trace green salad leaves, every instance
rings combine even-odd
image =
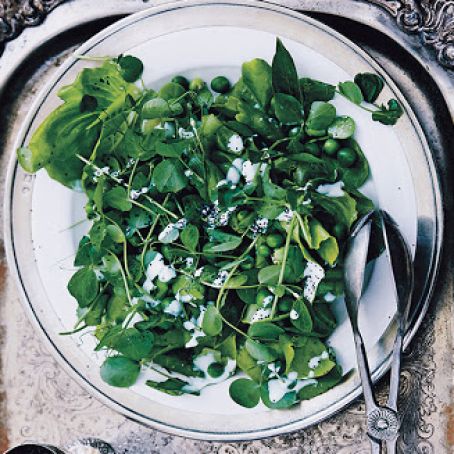
[[[231,399],[249,409],[261,402],[271,409],[287,408],[326,391],[341,381],[343,373],[326,341],[337,325],[330,306],[342,292],[342,265],[345,240],[356,219],[374,206],[359,190],[369,177],[369,165],[355,137],[355,120],[338,112],[331,101],[337,94],[372,112],[372,120],[393,125],[403,113],[396,99],[373,107],[385,83],[377,74],[358,74],[353,81],[343,81],[337,87],[298,74],[292,57],[279,39],[272,64],[258,58],[243,64],[241,78],[232,85],[223,75],[213,79],[210,89],[202,79],[189,80],[178,75],[157,91],[138,87],[144,64],[135,57],[126,55],[104,60],[100,66],[84,69],[73,83],[58,92],[63,103],[47,117],[34,134],[28,146],[18,150],[18,161],[29,173],[44,168],[52,178],[70,188],[80,188],[87,197],[85,209],[92,226],[80,242],[74,262],[76,270],[67,287],[77,303],[77,324],[71,333],[90,328],[98,340],[96,350],[107,354],[100,371],[103,381],[116,387],[132,387],[143,368],[152,368],[156,377],[147,381],[149,387],[175,396],[200,393],[203,388],[240,374],[230,385]]]

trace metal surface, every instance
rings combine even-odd
[[[382,453],[382,442],[386,442],[386,453],[391,454],[396,453],[396,445],[400,427],[400,416],[397,406],[397,400],[399,392],[401,360],[402,349],[414,284],[413,264],[410,249],[395,222],[385,211],[380,210],[377,214],[380,222],[381,233],[376,235],[383,236],[385,252],[388,259],[389,271],[394,280],[395,296],[397,308],[396,317],[397,328],[393,348],[390,379],[389,395],[385,406],[378,405],[375,397],[366,349],[358,324],[358,311],[364,285],[364,278],[371,239],[371,228],[376,214],[371,212],[362,217],[357,223],[349,238],[346,251],[344,267],[345,301],[353,332],[358,364],[366,407],[368,435],[371,443],[372,451]]]
[[[2,362],[10,366],[4,379],[10,384],[8,401],[9,423],[8,430],[12,441],[45,437],[58,443],[87,432],[95,435],[104,434],[120,448],[120,452],[144,452],[218,451],[222,453],[251,452],[290,452],[298,446],[298,452],[358,452],[367,446],[361,426],[364,421],[359,407],[352,407],[347,412],[309,430],[290,436],[250,444],[224,445],[187,442],[148,430],[125,421],[93,402],[58,370],[48,355],[40,346],[17,306],[8,306],[2,323],[15,324],[20,334],[7,328],[8,353],[3,352]],[[420,335],[408,353],[404,369],[405,432],[400,447],[409,452],[443,452],[447,449],[444,414],[449,414],[449,390],[451,375],[450,357],[451,281],[447,273],[450,262],[445,259],[442,277],[436,296],[437,305],[433,307]],[[413,105],[428,137],[435,157],[443,172],[448,222],[450,226],[451,193],[448,178],[452,169],[452,161],[447,153],[452,126],[444,99],[434,84],[443,85],[439,80],[432,80],[423,68],[430,63],[419,55],[425,64],[421,67],[408,53],[385,36],[380,34],[380,29],[397,39],[403,35],[386,16],[377,14],[378,9],[357,1],[354,8],[341,7],[339,2],[298,2],[301,7],[352,16],[364,23],[373,23],[374,29],[362,26],[356,21],[344,20],[328,15],[316,15],[352,38],[374,55],[393,77]],[[36,89],[59,62],[69,48],[107,22],[95,22],[101,17],[124,13],[144,7],[139,1],[101,1],[94,3],[81,0],[59,7],[40,28],[27,30],[6,52],[0,63],[7,67],[6,75],[11,74],[16,64],[27,56],[32,56],[10,82],[3,98],[1,131],[3,148],[10,143]],[[7,294],[3,294],[2,303],[16,301],[16,295],[8,284]],[[42,422],[38,411],[45,404],[51,415]],[[23,365],[19,366],[9,357],[21,354]],[[17,406],[22,402],[33,402],[32,407],[26,410]],[[403,47],[414,38],[406,36],[400,42]],[[59,422],[58,427],[50,427],[48,423],[53,418]],[[26,350],[26,345],[36,345],[33,351]],[[63,403],[63,413],[56,413]],[[69,30],[68,35],[60,32],[65,29]],[[49,378],[40,380],[44,373]],[[50,40],[57,34],[58,40]]]
[[[98,369],[93,370],[75,347],[57,334],[62,328],[55,317],[36,268],[30,265],[34,244],[30,231],[31,220],[30,213],[33,190],[33,180],[24,184],[24,178],[28,177],[18,166],[13,156],[7,180],[5,203],[5,227],[7,256],[27,310],[33,321],[55,351],[57,359],[76,380],[109,406],[136,420],[176,435],[215,440],[253,439],[299,429],[318,422],[342,408],[361,393],[354,377],[348,377],[337,388],[338,393],[332,399],[321,400],[306,413],[295,410],[271,417],[264,415],[253,420],[237,415],[233,421],[210,414],[209,420],[200,413],[177,412],[156,400],[151,407],[136,399],[133,393],[127,394],[107,386],[99,377]],[[275,34],[279,18],[285,22],[289,39],[301,31],[306,33],[306,41],[313,42],[312,34],[319,40],[326,37],[330,47],[324,49],[325,55],[339,64],[348,58],[356,69],[381,71],[370,58],[333,31],[292,12],[269,4],[250,2],[225,2],[215,4],[203,2],[170,3],[127,19],[104,31],[88,42],[77,52],[82,55],[89,52],[109,52],[109,38],[120,36],[123,44],[122,49],[138,45],[141,28],[153,26],[146,19],[157,17],[155,22],[156,36],[160,36],[162,24],[166,23],[165,33],[179,30],[179,24],[174,27],[167,25],[172,17],[190,27],[199,27],[214,20],[217,25],[239,24],[243,27],[254,27],[268,23]],[[413,179],[411,184],[425,192],[424,198],[417,194],[416,211],[418,226],[416,245],[416,261],[420,267],[420,288],[413,309],[419,311],[406,338],[406,344],[414,336],[427,307],[437,272],[441,242],[442,216],[438,183],[427,144],[417,122],[402,96],[388,78],[387,83],[406,110],[408,120],[403,119],[396,128],[403,144],[410,170],[419,180]],[[14,148],[21,146],[28,136],[42,105],[53,89],[62,83],[61,79],[72,71],[72,78],[77,72],[77,60],[69,60],[62,66],[57,75],[39,96],[25,121]],[[382,376],[390,366],[392,337],[388,330],[379,341],[379,354],[369,354],[374,380]],[[242,23],[237,17],[240,12],[254,14],[257,19]],[[425,222],[426,230],[421,236],[421,222]],[[197,16],[196,26],[190,21]]]

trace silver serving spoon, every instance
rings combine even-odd
[[[414,283],[413,266],[410,251],[401,233],[389,214],[383,211],[369,213],[360,219],[353,230],[348,241],[344,267],[345,301],[353,332],[359,371],[363,389],[366,406],[367,420],[367,432],[371,443],[372,453],[382,453],[382,441],[386,444],[388,454],[395,454],[400,425],[400,420],[397,408],[397,400],[399,391],[401,355]],[[364,276],[371,235],[371,228],[373,220],[377,215],[381,225],[386,254],[388,258],[389,269],[395,285],[395,294],[397,305],[396,318],[397,328],[392,357],[389,397],[386,406],[378,406],[375,396],[364,343],[358,325],[358,309],[364,282]]]

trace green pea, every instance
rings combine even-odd
[[[344,148],[340,149],[337,154],[337,159],[342,167],[349,167],[353,166],[356,161],[357,157],[356,151],[351,148],[347,147]]]
[[[265,244],[263,244],[257,247],[257,254],[261,256],[266,257],[270,255],[271,251],[271,249]]]
[[[312,154],[314,156],[319,156],[321,155],[321,151],[319,145],[315,142],[309,142],[304,145],[303,150],[304,152]]]
[[[292,307],[293,304],[291,299],[284,297],[286,298],[282,298],[279,300],[278,307],[279,311],[286,313],[290,311]]]
[[[323,151],[329,156],[334,156],[340,147],[339,143],[337,140],[333,139],[330,139],[326,140],[323,146]]]
[[[240,222],[244,220],[249,216],[249,212],[246,210],[242,210],[238,212],[236,216],[237,216],[238,221],[240,221]]]
[[[190,82],[189,87],[189,89],[196,92],[202,90],[206,84],[205,83],[201,78],[195,78]]]
[[[245,270],[249,270],[253,268],[254,264],[254,261],[252,257],[250,256],[248,256],[247,259],[240,264],[241,269]]]
[[[227,93],[230,89],[231,85],[229,81],[226,77],[222,76],[216,76],[211,82],[211,87],[213,91],[224,94],[225,93]]]
[[[284,243],[284,238],[279,234],[277,233],[273,233],[266,236],[266,240],[265,240],[267,245],[272,248],[276,248],[282,246]]]
[[[272,299],[269,297],[273,295],[267,290],[268,289],[262,288],[257,292],[256,299],[256,304],[259,306],[261,306],[266,302]]]
[[[178,84],[184,88],[186,90],[188,90],[189,86],[189,82],[188,79],[183,76],[179,75],[178,75],[173,78],[172,79],[171,81]]]

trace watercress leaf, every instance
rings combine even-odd
[[[230,384],[229,391],[230,397],[238,404],[246,408],[253,408],[259,403],[260,399],[260,387],[253,380],[241,378],[234,381]]]
[[[344,168],[339,167],[338,170],[340,174],[342,180],[345,184],[347,188],[351,188],[356,189],[362,186],[366,182],[369,177],[370,171],[368,162],[361,148],[357,142],[352,138],[345,140],[345,146],[351,148],[355,151],[357,158],[353,166],[352,167]]]
[[[187,150],[188,145],[186,140],[181,141],[177,141],[171,143],[157,142],[155,146],[155,150],[156,154],[164,157],[175,158],[180,158],[184,151]]]
[[[281,266],[277,265],[268,265],[267,267],[261,268],[258,274],[258,279],[261,284],[276,284],[278,283],[279,275],[281,270]]]
[[[149,331],[140,331],[135,328],[128,328],[114,339],[110,346],[124,356],[133,360],[139,361],[150,356],[154,342],[154,335]]]
[[[242,275],[237,275],[230,278],[225,284],[225,288],[228,289],[235,289],[245,284],[248,280],[247,276],[240,274]]]
[[[340,93],[352,102],[358,105],[362,103],[364,99],[360,87],[355,83],[351,81],[347,81],[345,82],[339,82],[338,86]]]
[[[348,139],[354,134],[356,127],[354,120],[348,116],[338,116],[329,127],[327,131],[329,136],[335,139]]]
[[[260,388],[261,393],[260,394],[263,402],[268,408],[275,409],[284,409],[292,407],[297,401],[297,392],[294,390],[289,390],[289,392],[285,393],[283,397],[277,401],[271,400],[272,396],[269,390],[269,382],[263,382]]]
[[[106,226],[106,231],[107,235],[115,242],[118,243],[124,243],[126,240],[125,236],[123,232],[119,226],[112,224]]]
[[[235,360],[237,357],[236,336],[235,334],[232,334],[225,339],[219,344],[217,348],[221,353],[223,357],[227,357]]]
[[[306,129],[315,130],[326,130],[331,124],[335,118],[336,114],[336,109],[332,104],[324,102],[319,101],[315,101],[311,106],[306,123]]]
[[[101,378],[109,385],[117,387],[131,387],[136,381],[140,372],[140,366],[139,362],[130,359],[123,356],[118,355],[106,359],[100,369]]]
[[[314,79],[308,78],[301,78],[299,81],[300,86],[303,96],[304,101],[304,105],[308,107],[315,101],[322,101],[327,102],[334,98],[336,86],[329,84]]]
[[[332,216],[336,223],[345,225],[349,229],[356,220],[358,216],[358,212],[356,208],[357,204],[354,198],[344,191],[344,195],[340,197],[332,197],[314,192],[311,196],[314,205],[320,207]],[[369,209],[365,212],[371,211]]]
[[[365,101],[371,103],[375,102],[384,87],[384,82],[382,78],[376,74],[370,73],[359,73],[354,77],[354,81],[359,87],[361,91]]]
[[[308,334],[312,331],[313,327],[312,317],[306,304],[303,299],[298,299],[293,303],[293,307],[290,316],[290,321],[293,326],[300,332]]]
[[[272,64],[272,81],[274,89],[277,92],[285,93],[293,96],[296,98],[301,99],[300,88],[295,64],[292,57],[279,38],[276,41],[276,49]]]
[[[254,59],[250,61],[242,64],[242,79],[244,83],[251,92],[262,107],[266,107],[269,103],[271,99],[273,90],[272,85],[272,70],[269,64],[265,61],[261,59]]]
[[[153,172],[152,180],[159,192],[163,193],[170,192],[177,193],[186,187],[188,183],[188,180],[184,172],[183,165],[175,159],[167,159],[160,162],[155,168]]]
[[[174,100],[181,97],[185,92],[185,89],[179,84],[172,82],[168,82],[162,86],[158,93],[158,96],[163,99],[167,101]]]
[[[172,117],[173,113],[168,101],[162,98],[158,97],[150,100],[145,103],[142,108],[142,114],[143,118],[148,119],[154,119],[166,117]]]
[[[247,339],[245,343],[245,347],[248,352],[251,356],[253,358],[258,361],[263,361],[268,363],[276,360],[279,355],[277,351],[273,348],[257,341],[251,339]]]
[[[306,385],[298,391],[298,398],[301,400],[306,400],[310,399],[327,391],[332,388],[339,383],[342,379],[342,371],[341,367],[337,365],[329,373],[324,376],[319,378],[313,382]]]
[[[216,336],[220,334],[222,330],[223,323],[222,318],[217,308],[213,305],[209,305],[204,315],[202,323],[202,328],[205,334],[209,336]]]
[[[129,211],[132,207],[132,203],[129,199],[127,192],[125,188],[120,186],[116,186],[111,189],[104,194],[104,203],[105,205],[119,210],[125,212]]]
[[[191,388],[188,383],[182,380],[175,378],[171,378],[164,381],[160,382],[149,380],[146,381],[146,385],[152,388],[173,396],[180,396],[186,394],[190,394],[199,395],[200,392]]]
[[[292,370],[298,373],[298,378],[302,379],[309,378],[316,378],[327,374],[336,364],[331,358],[326,346],[318,339],[310,336],[302,347],[295,347],[295,356],[292,365]]]
[[[379,110],[372,112],[372,119],[381,123],[385,125],[395,125],[400,117],[403,115],[403,110],[397,100],[393,99],[388,101],[387,107],[382,104]]]
[[[286,193],[285,189],[273,183],[270,176],[270,170],[271,170],[269,165],[267,165],[263,172],[262,179],[262,183],[263,189],[265,196],[276,200],[280,200],[285,201]]]
[[[284,334],[279,337],[279,344],[280,348],[284,355],[285,359],[286,365],[284,373],[288,374],[291,368],[295,353],[294,352],[294,347],[293,343],[291,339],[288,335]]]
[[[284,137],[277,121],[273,118],[269,117],[267,113],[256,107],[245,102],[241,101],[238,106],[238,112],[235,117],[235,118],[239,123],[244,124],[251,128],[254,132],[262,136],[271,141],[275,141]]]
[[[136,57],[129,55],[121,55],[116,59],[121,69],[120,72],[124,80],[131,83],[137,81],[142,75],[144,69],[142,61]]]
[[[199,242],[199,238],[200,236],[198,228],[192,224],[187,224],[185,228],[181,232],[180,237],[183,245],[191,251],[195,251]]]
[[[237,366],[253,380],[258,383],[261,381],[261,374],[262,376],[261,370],[257,363],[252,356],[248,353],[247,349],[243,346],[239,351],[237,357]]]
[[[77,301],[80,307],[88,307],[98,294],[99,286],[95,272],[89,267],[84,267],[77,271],[71,278],[68,284],[68,291]]]
[[[277,325],[270,322],[256,322],[251,325],[248,330],[248,335],[253,338],[271,340],[278,339],[280,335],[286,331]]]
[[[303,112],[303,108],[300,102],[293,96],[287,94],[281,93],[276,93],[272,99],[271,104],[274,110],[277,119],[284,125],[293,125],[300,124],[304,121]]]
[[[207,253],[211,253],[224,252],[232,250],[237,248],[242,242],[242,238],[239,236],[215,230],[211,234],[211,240],[215,242],[215,244],[208,243],[204,245],[203,251]]]

